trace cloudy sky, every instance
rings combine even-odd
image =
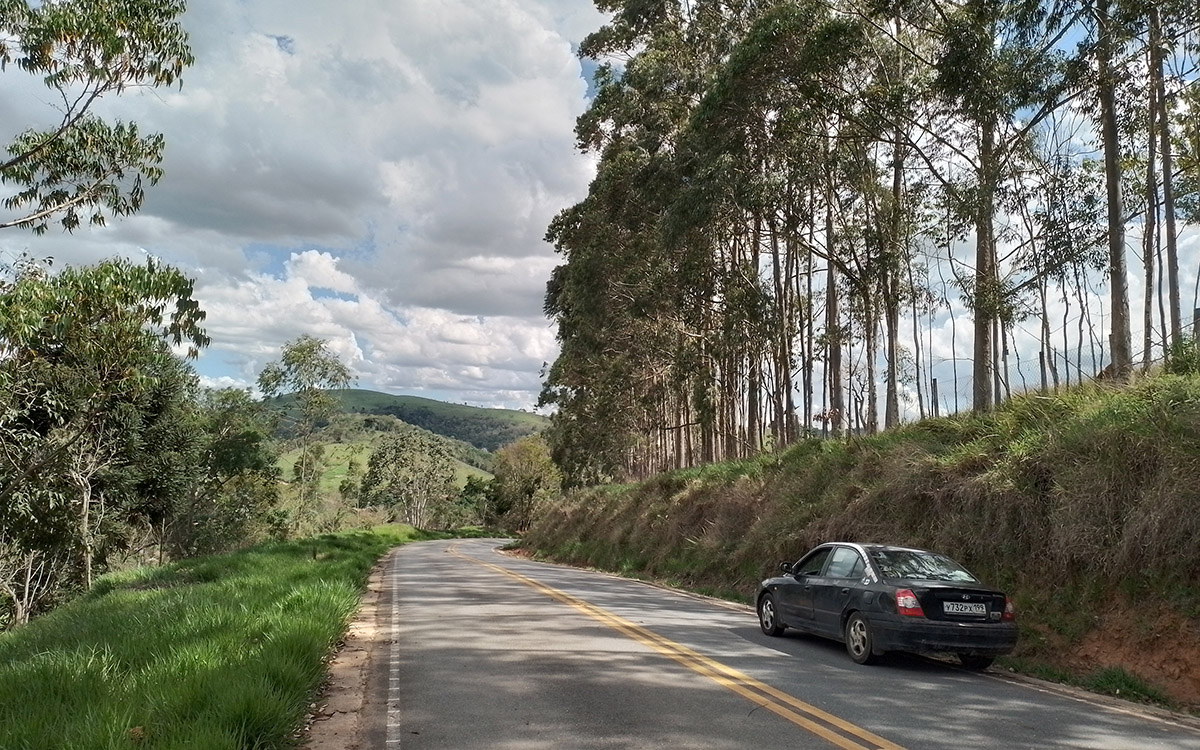
[[[545,282],[559,258],[541,239],[553,214],[583,197],[595,165],[574,149],[573,122],[587,105],[588,78],[572,49],[605,21],[588,0],[360,0],[347,6],[311,0],[193,0],[184,19],[197,58],[179,90],[132,91],[102,103],[101,112],[167,135],[165,178],[150,191],[141,213],[103,228],[35,237],[14,229],[0,234],[0,258],[28,251],[64,262],[91,262],[116,255],[157,257],[194,275],[213,343],[195,365],[207,385],[249,386],[284,343],[306,333],[322,337],[354,370],[360,387],[487,406],[533,408],[543,368],[557,353],[553,327],[541,312]],[[942,384],[940,399],[950,409],[969,398],[970,320],[958,299],[955,322],[945,310],[922,322],[925,355]],[[11,69],[4,76],[7,96],[0,98],[0,124],[8,134],[54,121],[55,112],[40,82]],[[1019,388],[1038,381],[1036,326],[1016,334],[1012,379]],[[1191,230],[1183,235],[1185,312],[1200,292],[1195,270],[1200,238]],[[1090,296],[1087,340],[1104,338],[1107,293],[1099,288]],[[1131,250],[1129,271],[1136,346],[1140,352],[1141,266]],[[1059,327],[1079,340],[1081,312],[1054,301]],[[915,406],[912,392],[902,406],[910,418]]]
[[[594,164],[574,149],[573,122],[586,106],[588,81],[572,48],[604,21],[587,0],[360,0],[348,5],[316,0],[192,0],[183,21],[197,57],[179,89],[131,93],[104,103],[103,113],[164,133],[168,141],[163,181],[150,190],[140,215],[69,235],[52,230],[40,239],[14,229],[0,235],[0,252],[10,256],[26,250],[64,262],[88,262],[107,257],[153,255],[194,275],[213,343],[195,365],[210,385],[249,385],[285,342],[306,333],[324,338],[353,368],[360,387],[487,406],[532,408],[540,388],[540,369],[557,354],[554,331],[541,312],[545,282],[559,258],[542,238],[554,213],[584,197]],[[4,79],[12,95],[0,107],[0,120],[10,132],[53,118],[46,91],[11,70]]]

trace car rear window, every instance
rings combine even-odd
[[[895,579],[907,579],[962,582],[977,582],[976,578],[959,564],[940,554],[911,550],[874,550],[870,552],[873,561],[884,578]]]

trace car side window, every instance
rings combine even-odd
[[[795,575],[815,576],[820,575],[822,569],[831,552],[830,548],[823,548],[812,553],[801,560],[792,568]]]
[[[846,547],[839,547],[834,550],[826,573],[826,577],[837,578],[861,578],[864,570],[864,565],[861,557],[856,550]]]

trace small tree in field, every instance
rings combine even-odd
[[[359,495],[370,505],[389,508],[394,519],[421,528],[443,525],[453,516],[452,510],[458,495],[455,485],[454,462],[444,443],[425,431],[413,429],[387,436],[369,458]]]
[[[292,418],[300,446],[300,454],[295,466],[295,475],[299,488],[299,520],[312,520],[316,506],[318,485],[322,464],[323,448],[314,437],[318,427],[338,411],[338,398],[329,390],[346,388],[352,381],[351,370],[328,349],[327,341],[308,335],[304,335],[284,345],[280,361],[269,364],[259,375],[258,384],[264,395],[270,397],[289,393],[294,395],[299,416]]]
[[[541,435],[532,435],[502,447],[496,454],[493,466],[494,477],[492,485],[497,514],[502,522],[515,531],[523,531],[529,527],[539,506],[559,496],[562,483],[561,473],[553,462],[548,445]]]

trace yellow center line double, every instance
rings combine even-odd
[[[668,657],[765,709],[846,750],[904,750],[902,747],[851,723],[820,709],[630,621],[576,597],[506,568],[461,554],[454,545],[449,548],[450,553],[513,579],[573,608]]]

